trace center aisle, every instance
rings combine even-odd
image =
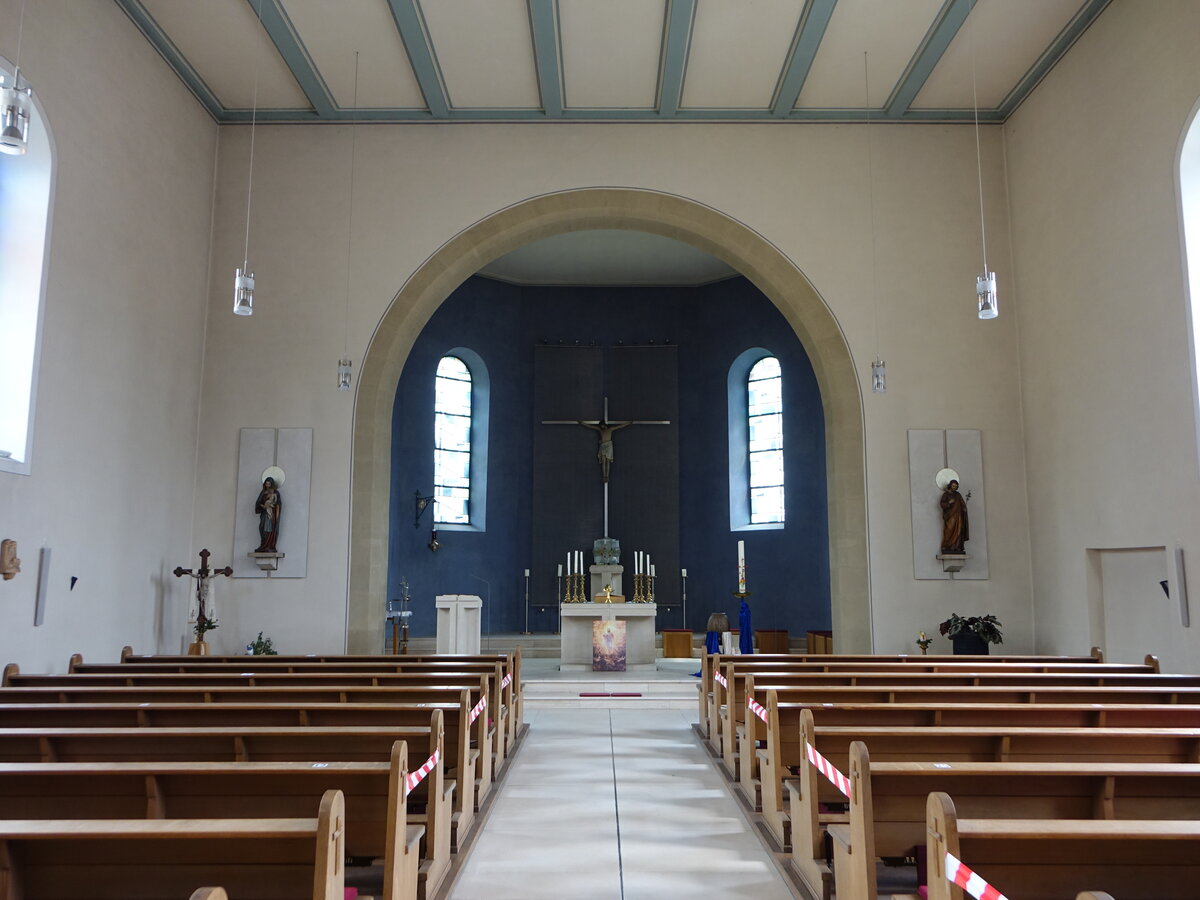
[[[750,827],[722,778],[692,733],[693,710],[650,708],[534,708],[531,703],[525,716],[530,728],[451,893],[450,900],[653,900],[702,897],[790,900],[793,895]]]

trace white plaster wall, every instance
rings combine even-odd
[[[1115,0],[1006,125],[1017,286],[1015,309],[1019,318],[1038,652],[1082,651],[1087,630],[1087,549],[1183,545],[1192,572],[1200,570],[1200,496],[1190,354],[1174,168],[1183,128],[1200,92],[1200,60],[1194,37],[1200,33],[1200,5],[1190,0]],[[1196,627],[1161,642],[1174,648],[1162,662],[1167,669],[1195,671],[1200,634]]]
[[[169,570],[194,558],[191,511],[217,127],[114,3],[76,0],[39,0],[26,6],[20,62],[46,112],[57,148],[56,188],[31,475],[0,474],[0,536],[17,540],[25,571],[0,586],[0,662],[16,661],[24,671],[63,671],[73,651],[93,660],[115,660],[121,647],[177,649],[185,596]],[[38,548],[45,543],[54,551],[44,626],[33,628]],[[14,57],[21,0],[0,0],[0,53]],[[173,643],[159,643],[159,630],[171,633]],[[67,589],[72,574],[80,578],[73,592]]]
[[[541,125],[359,125],[348,347],[357,371],[374,328],[400,287],[434,250],[464,228],[503,207],[548,192],[591,186],[635,187],[678,194],[711,206],[757,230],[794,260],[829,304],[845,331],[864,383],[875,649],[913,652],[917,630],[933,631],[947,613],[996,613],[1005,624],[1012,652],[1032,649],[1029,562],[1015,316],[981,323],[974,314],[974,278],[981,266],[974,132],[969,126],[873,125],[877,247],[881,289],[879,349],[888,362],[889,390],[883,397],[869,394],[869,364],[876,350],[863,126],[586,124]],[[261,628],[286,652],[336,650],[344,638],[352,397],[334,389],[335,365],[343,346],[349,159],[349,127],[260,126],[257,133],[250,255],[258,280],[255,316],[245,320],[230,313],[233,271],[242,262],[249,128],[222,129],[203,411],[195,533],[219,554],[228,551],[235,516],[253,512],[233,509],[239,427],[312,427],[314,431],[309,576],[304,580],[238,582],[225,593],[236,593],[236,611],[227,602],[213,642],[221,650],[236,651]],[[981,429],[988,491],[992,578],[981,582],[916,582],[912,575],[906,432],[908,427]],[[982,129],[990,261],[1004,284],[1012,282],[999,128]]]

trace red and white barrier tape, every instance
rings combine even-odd
[[[962,888],[976,900],[1007,900],[1007,898],[997,890],[950,853],[946,852],[945,857],[946,880]]]
[[[723,688],[728,689],[728,682],[726,678],[719,672],[714,672],[714,680],[722,686]]]
[[[513,682],[513,674],[509,673],[502,678],[501,687],[502,689],[506,687]]]
[[[476,721],[487,705],[487,699],[486,695],[483,695],[480,700],[471,711],[469,717],[469,723],[472,724]]]
[[[769,723],[768,713],[765,707],[755,701],[752,697],[747,697],[747,707],[752,711],[765,723]]]
[[[440,755],[440,751],[435,751],[420,768],[408,774],[406,780],[406,794],[414,790],[437,765],[439,761]]]
[[[814,766],[848,798],[852,797],[850,780],[814,748],[811,744],[806,742],[806,751],[809,762]]]

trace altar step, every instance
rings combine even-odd
[[[692,679],[690,683],[657,681],[607,680],[612,675],[598,676],[596,680],[577,680],[557,679],[549,681],[523,680],[523,693],[527,709],[573,707],[601,707],[610,708],[635,706],[639,708],[667,708],[693,710],[697,707],[697,679]]]

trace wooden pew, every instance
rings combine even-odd
[[[261,702],[321,700],[315,693],[321,689],[338,691],[336,699],[343,702],[351,696],[369,703],[387,700],[386,691],[420,687],[432,690],[466,687],[487,698],[487,714],[478,721],[480,747],[488,745],[489,779],[503,770],[511,739],[514,744],[518,734],[511,719],[516,705],[511,700],[512,685],[504,686],[498,665],[469,672],[442,670],[389,673],[342,673],[332,666],[310,673],[292,673],[280,670],[233,672],[177,673],[163,670],[152,673],[139,673],[134,665],[120,672],[71,675],[24,675],[14,663],[4,669],[4,688],[0,689],[0,696],[12,690],[11,698],[48,696],[52,692],[61,701],[74,702],[102,701],[101,690],[119,688],[147,690],[145,701],[214,702],[236,698],[236,690],[254,688],[254,698]],[[313,693],[305,693],[301,688],[311,688]]]
[[[1125,704],[1148,705],[1200,704],[1200,686],[1091,686],[1019,685],[987,686],[953,685],[942,687],[931,685],[865,687],[837,685],[826,687],[807,685],[794,687],[767,684],[760,686],[763,691],[778,689],[781,702],[812,704],[847,702],[886,704],[902,704],[911,703],[949,706],[957,704]],[[735,703],[722,710],[722,761],[730,777],[738,778],[748,796],[753,791],[757,775],[753,752],[754,741],[766,739],[765,730],[757,717],[746,718],[746,702],[744,698],[741,704]],[[753,676],[746,676],[745,687],[752,693],[760,687]],[[749,763],[746,772],[740,767],[739,759]]]
[[[276,900],[280,897],[310,897],[314,900],[344,900],[345,801],[339,791],[329,791],[322,797],[316,817],[295,819],[83,819],[55,820],[20,819],[0,821],[0,883],[11,900],[128,900],[131,896],[152,897],[188,896],[197,884],[218,882],[238,900]]]
[[[767,746],[756,751],[760,762],[763,824],[785,852],[792,843],[791,832],[796,816],[807,834],[820,836],[816,824],[816,803],[841,800],[830,784],[808,768],[805,746],[808,742],[842,772],[847,772],[850,744],[856,740],[865,741],[879,760],[946,761],[1041,762],[1065,759],[1081,762],[1172,763],[1200,763],[1200,714],[1195,728],[1032,727],[1005,725],[1003,712],[997,715],[995,725],[962,727],[815,726],[813,709],[797,709],[794,721],[776,714],[774,694],[767,698],[772,717]],[[804,775],[792,776],[790,768],[797,767]]]
[[[1021,900],[1062,900],[1084,890],[1103,890],[1122,900],[1191,900],[1197,896],[1197,883],[1200,879],[1200,821],[1090,820],[959,819],[953,801],[946,793],[934,792],[928,797],[927,822],[929,900],[961,900],[964,893],[946,880],[945,855],[947,851],[1007,896]]]
[[[105,728],[174,728],[178,729],[292,727],[322,726],[336,728],[371,726],[398,728],[420,728],[427,725],[434,708],[440,710],[444,718],[446,756],[450,774],[456,782],[453,810],[454,846],[462,846],[473,825],[476,810],[475,783],[479,753],[470,747],[470,727],[463,727],[471,710],[465,690],[458,704],[422,704],[405,706],[388,704],[196,704],[20,704],[0,705],[0,729]]]
[[[341,790],[346,801],[345,852],[349,857],[382,858],[384,896],[390,900],[415,900],[431,896],[440,886],[450,865],[449,838],[437,803],[427,804],[428,814],[418,817],[424,824],[411,824],[407,815],[408,752],[405,742],[397,741],[387,762],[265,763],[162,762],[0,764],[0,818],[51,819],[69,817],[75,819],[128,819],[291,818],[317,806],[326,790]],[[444,790],[440,763],[417,790],[427,798]],[[427,848],[423,859],[420,851],[423,837]]]
[[[889,671],[901,667],[915,666],[924,671],[948,671],[982,667],[1013,666],[1029,671],[1057,671],[1078,670],[1097,665],[1109,671],[1158,671],[1158,658],[1147,655],[1144,665],[1133,666],[1105,664],[1102,651],[1092,647],[1092,655],[1084,657],[1020,656],[898,655],[835,655],[771,654],[737,655],[705,654],[701,660],[701,677],[699,695],[699,729],[703,737],[709,737],[720,702],[714,699],[715,674],[725,666],[770,668],[774,670],[801,668],[813,671],[859,670],[864,671]]]
[[[768,674],[798,673],[882,673],[911,675],[917,673],[981,673],[988,672],[1042,674],[1074,673],[1079,674],[1158,674],[1156,658],[1147,656],[1144,665],[1068,662],[1056,662],[1054,657],[1043,657],[1041,662],[998,662],[992,657],[909,657],[913,662],[867,662],[841,663],[787,662],[787,658],[752,656],[714,657],[705,657],[702,667],[702,684],[700,700],[700,730],[709,740],[714,752],[722,753],[722,710],[731,707],[736,711],[744,704],[744,679],[752,674],[765,684]]]
[[[1167,763],[993,762],[873,762],[865,743],[856,740],[850,747],[849,779],[852,786],[848,823],[829,825],[834,855],[834,887],[841,896],[874,898],[877,894],[876,858],[914,856],[916,847],[925,843],[927,797],[934,790],[952,795],[959,814],[974,818],[1065,819],[1200,819],[1200,765]]]
[[[190,704],[247,705],[356,703],[379,704],[444,704],[458,700],[463,709],[464,721],[469,723],[470,715],[487,691],[481,679],[478,683],[459,686],[430,685],[419,687],[322,686],[154,687],[17,687],[0,689],[0,705],[64,703],[97,705],[108,704]],[[491,784],[502,763],[501,755],[492,753],[496,729],[489,727],[485,709],[467,729],[478,750],[478,759],[488,764],[473,766],[478,781],[477,792],[481,800],[490,792]],[[448,726],[452,729],[459,727],[456,720]]]
[[[202,672],[207,674],[282,673],[340,673],[365,675],[369,673],[477,673],[487,675],[490,683],[489,708],[498,725],[507,724],[500,732],[505,740],[496,742],[497,753],[506,755],[523,731],[524,702],[521,681],[521,655],[519,647],[513,654],[398,656],[235,656],[213,657],[181,656],[134,656],[127,646],[122,652],[122,662],[115,664],[84,663],[81,654],[72,655],[68,667],[69,674],[174,673]]]
[[[1013,673],[988,671],[961,674],[947,673],[917,673],[885,676],[863,675],[817,675],[786,673],[742,674],[741,685],[745,697],[765,706],[767,695],[774,689],[784,703],[811,703],[814,698],[809,679],[851,677],[868,680],[878,677],[891,679],[891,685],[875,685],[878,689],[937,687],[941,681],[945,687],[960,688],[1010,687],[1019,690],[1018,694],[1004,699],[1026,701],[1025,692],[1038,703],[1053,691],[1081,687],[1153,687],[1200,692],[1200,676],[1180,675],[1106,675],[1101,679],[1105,684],[1088,685],[1089,677],[1076,673]],[[758,764],[755,752],[769,737],[770,725],[747,713],[744,702],[722,712],[722,720],[735,719],[737,723],[722,735],[722,759],[729,777],[737,777],[743,796],[758,809],[761,803]],[[982,690],[971,698],[991,703],[999,694],[994,691]],[[1107,698],[1083,697],[1085,701],[1106,702]],[[1195,702],[1200,704],[1200,693],[1195,693]]]

